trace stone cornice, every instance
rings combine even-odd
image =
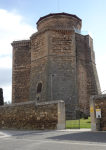
[[[46,28],[33,34],[32,34],[30,38],[32,38],[40,34],[45,32],[46,31],[52,31],[65,32],[70,32],[74,31],[75,33],[74,28],[75,27],[69,28],[59,28],[53,27],[49,27],[47,28]]]
[[[24,46],[29,45],[30,46],[31,45],[31,41],[29,40],[21,40],[19,41],[12,41],[14,42],[10,44],[13,46]]]
[[[49,14],[40,18],[36,24],[38,25],[40,23],[46,19],[56,17],[54,18],[59,17],[66,17],[64,18],[69,17],[73,17],[71,18],[76,19],[80,22],[82,22],[82,20],[78,17],[75,15],[70,14],[66,13],[52,13],[54,14]]]
[[[51,101],[38,103],[35,101],[30,101],[18,103],[16,103],[5,105],[0,106],[0,109],[4,108],[8,108],[9,109],[10,108],[11,110],[11,107],[17,106],[15,107],[20,106],[24,106],[30,104],[28,105],[32,104],[36,106],[43,105],[56,104],[64,102],[63,100],[54,100],[56,101]]]

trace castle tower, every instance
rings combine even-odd
[[[30,40],[24,40],[22,41],[15,41],[12,43],[13,49],[12,70],[12,103],[15,103],[24,102],[28,101],[29,91],[29,85],[30,75],[31,59],[31,45]]]
[[[66,114],[67,118],[75,118],[80,105],[80,110],[88,115],[89,115],[89,97],[96,94],[100,93],[100,87],[96,69],[93,47],[93,42],[92,38],[88,35],[84,36],[75,32],[75,28],[81,30],[82,20],[75,15],[68,14],[64,13],[59,13],[55,14],[50,14],[39,19],[37,23],[37,27],[38,31],[31,36],[29,41],[18,41],[12,43],[13,47],[13,103],[24,101],[32,101],[36,100],[37,102],[41,102],[55,100],[64,100],[66,105]]]

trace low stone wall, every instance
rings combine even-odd
[[[90,100],[90,108],[91,122],[91,128],[93,131],[96,130],[98,131],[99,130],[98,123],[98,119],[96,119],[96,109],[99,109],[97,108],[101,109],[101,118],[99,119],[100,121],[100,126],[102,131],[106,131],[106,94],[102,94],[104,95],[96,95],[91,97]]]
[[[3,129],[39,129],[60,129],[65,128],[65,105],[63,101],[53,101],[49,102],[37,103],[33,101],[29,102],[25,102],[21,103],[13,104],[2,106],[0,106],[0,128]]]

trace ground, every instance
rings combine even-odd
[[[105,150],[106,148],[106,132],[91,132],[90,129],[83,129],[71,130],[67,129],[69,130],[58,131],[60,130],[52,130],[54,131],[46,130],[33,130],[29,131],[11,130],[0,130],[0,150]]]

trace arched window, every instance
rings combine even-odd
[[[40,93],[42,88],[42,83],[39,83],[37,87],[37,93]]]

